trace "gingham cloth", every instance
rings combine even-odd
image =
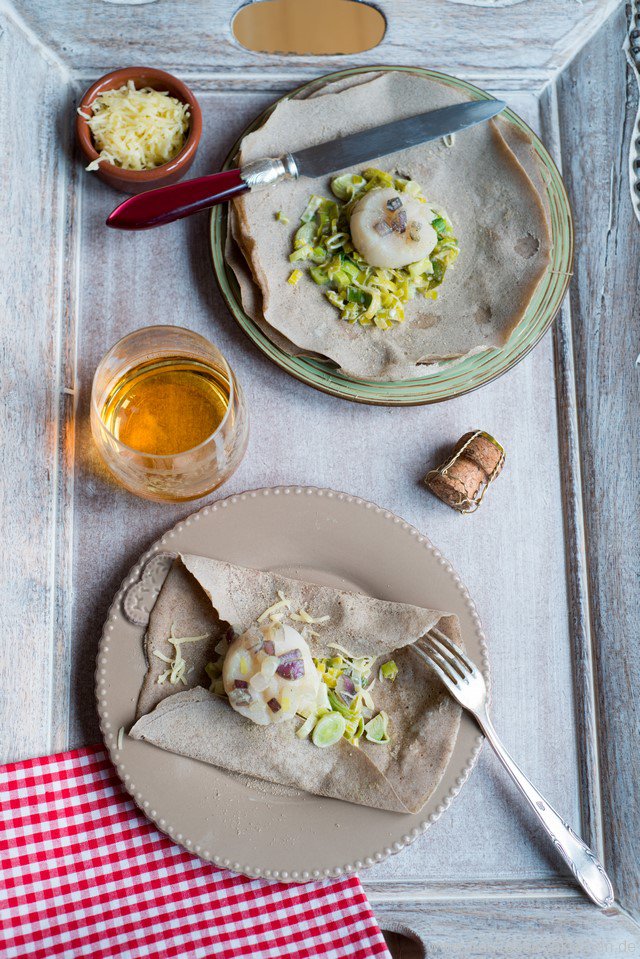
[[[223,959],[366,959],[390,956],[357,876],[351,876],[332,882],[290,886],[245,878],[217,869],[174,844],[143,817],[121,785],[103,748],[93,747],[8,765],[0,769],[0,958],[5,959],[75,957],[142,959],[194,959],[200,957]]]

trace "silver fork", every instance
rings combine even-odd
[[[433,628],[413,647],[417,653],[437,674],[453,698],[474,717],[503,765],[527,800],[574,876],[594,903],[602,908],[611,908],[614,903],[614,891],[610,880],[596,856],[540,794],[507,752],[494,729],[487,710],[487,690],[482,674],[461,649],[437,628]]]

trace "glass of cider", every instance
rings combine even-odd
[[[243,394],[229,365],[216,347],[197,333],[176,326],[153,326],[134,331],[115,344],[99,363],[94,376],[91,401],[91,426],[94,439],[107,467],[125,487],[139,496],[160,501],[184,501],[199,498],[216,489],[231,476],[241,462],[248,441],[248,416]]]

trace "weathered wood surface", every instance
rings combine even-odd
[[[487,388],[449,404],[413,409],[375,409],[348,404],[311,390],[277,370],[248,341],[228,315],[213,282],[207,246],[207,216],[177,223],[164,230],[126,235],[104,229],[104,220],[114,196],[88,174],[83,181],[81,275],[100,260],[101,268],[79,295],[78,452],[73,512],[76,517],[70,737],[74,744],[98,737],[91,683],[97,640],[112,594],[142,549],[192,507],[149,504],[123,492],[108,479],[96,458],[87,425],[90,378],[103,351],[122,334],[143,324],[174,319],[213,338],[229,358],[246,390],[252,417],[249,450],[242,465],[224,492],[288,482],[341,488],[386,505],[426,532],[442,549],[462,575],[477,603],[492,647],[496,725],[539,786],[577,828],[580,824],[575,718],[571,701],[571,660],[551,336],[516,369]],[[455,849],[455,876],[516,881],[522,874],[547,881],[557,875],[558,863],[545,842],[530,842],[536,831],[490,752],[485,750],[471,787],[464,789],[436,831],[371,872],[370,880],[434,882],[448,872]],[[420,478],[451,441],[479,424],[500,438],[508,449],[508,466],[476,516],[464,519],[441,504],[420,485]],[[198,157],[195,175],[220,165],[225,145],[269,98],[211,94],[200,97],[210,137]],[[516,107],[538,126],[537,99],[522,95]],[[478,824],[478,841],[466,843],[469,822]],[[167,315],[167,305],[176,303],[177,313]],[[520,478],[537,476],[535,484]]]
[[[640,733],[640,647],[637,640],[640,623],[640,457],[639,431],[640,385],[638,318],[640,311],[640,233],[629,197],[627,158],[629,139],[639,133],[633,129],[637,99],[636,86],[621,49],[623,17],[614,18],[558,81],[558,113],[567,181],[576,219],[576,260],[571,295],[576,376],[576,394],[580,433],[584,519],[587,539],[591,618],[595,663],[595,685],[605,848],[626,901],[640,913],[640,796],[637,741]],[[612,73],[621,79],[613,85],[610,81]]]
[[[219,167],[229,143],[278,91],[346,61],[262,60],[229,46],[225,31],[232,5],[191,2],[190,27],[177,41],[172,26],[180,3],[159,2],[136,7],[27,0],[1,18],[0,108],[6,128],[20,128],[6,167],[10,182],[3,298],[7,308],[1,333],[5,408],[1,481],[5,544],[3,559],[0,760],[38,754],[97,739],[92,677],[97,640],[110,599],[130,565],[153,540],[192,508],[145,503],[112,484],[95,455],[87,422],[92,370],[118,336],[150,322],[177,322],[213,338],[228,356],[245,388],[253,418],[248,456],[222,494],[281,482],[332,486],[380,502],[425,531],[453,562],[476,600],[491,645],[495,725],[536,784],[597,849],[602,847],[621,901],[640,913],[638,854],[637,657],[633,639],[638,622],[637,368],[638,233],[623,176],[634,106],[624,86],[623,15],[612,17],[558,81],[535,96],[616,6],[610,3],[528,0],[516,7],[486,10],[435,0],[427,13],[422,3],[382,4],[392,21],[384,62],[418,62],[484,82],[540,130],[565,167],[576,214],[578,244],[572,297],[556,328],[520,366],[482,390],[448,404],[420,409],[372,409],[349,405],[310,390],[270,365],[236,327],[216,291],[209,260],[206,215],[136,236],[104,230],[104,218],[119,197],[82,170],[71,148],[72,94],[104,70],[139,59],[190,75],[203,108],[206,131],[193,175]],[[606,921],[579,896],[490,753],[485,749],[472,779],[440,822],[409,850],[362,875],[377,912],[420,930],[432,956],[603,956],[639,952],[637,930],[623,914]],[[428,495],[418,481],[451,440],[479,425],[505,441],[508,464],[477,516],[462,519]],[[37,104],[56,120],[44,126],[26,104]]]
[[[465,900],[376,904],[376,914],[382,926],[408,927],[423,946],[393,953],[397,959],[406,954],[406,959],[539,959],[604,959],[637,955],[640,944],[637,925],[626,915],[605,916],[582,900],[504,899],[490,897]]]
[[[18,5],[28,25],[84,80],[126,62],[147,63],[152,53],[154,62],[169,65],[196,81],[201,77],[227,88],[263,87],[266,76],[270,89],[289,89],[296,79],[318,75],[318,58],[266,56],[248,52],[234,39],[230,24],[234,13],[243,5],[241,0],[190,0],[187,4],[166,0],[140,6],[93,0],[89,3],[23,0]],[[498,9],[481,8],[442,0],[375,0],[387,20],[387,32],[380,47],[350,58],[342,56],[322,58],[322,72],[340,69],[347,62],[354,65],[380,62],[429,66],[484,82],[498,82],[507,77],[525,90],[539,89],[569,61],[615,7],[618,0],[585,0],[580,4],[567,0],[534,0]],[[299,0],[303,4],[318,0]]]
[[[59,473],[64,441],[60,387],[60,348],[66,337],[62,325],[65,272],[64,241],[71,167],[67,161],[69,142],[58,122],[72,107],[68,81],[53,57],[43,57],[43,48],[29,38],[9,19],[4,19],[0,41],[0,101],[4,110],[2,129],[13,147],[3,157],[4,211],[1,224],[3,273],[2,290],[2,322],[0,331],[2,412],[0,431],[2,455],[0,488],[3,542],[0,560],[2,599],[0,603],[0,681],[5,755],[34,755],[49,747],[54,700],[68,688],[68,636],[56,636],[57,602],[70,602],[70,588],[62,595],[57,592],[58,560],[67,561],[59,551],[65,528],[59,524],[58,504],[67,475]],[[41,116],[50,117],[50,123],[43,126]]]

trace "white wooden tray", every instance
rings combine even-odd
[[[639,529],[637,416],[640,388],[636,367],[640,240],[628,194],[627,157],[635,110],[632,84],[625,89],[624,12],[615,0],[535,0],[491,10],[449,0],[378,2],[388,19],[388,33],[379,50],[353,58],[265,58],[242,50],[232,38],[228,24],[237,5],[227,0],[162,0],[146,4],[24,0],[1,6],[0,98],[5,144],[3,374],[3,525],[0,685],[3,690],[2,754],[7,761],[98,740],[92,677],[98,638],[111,599],[134,560],[164,531],[191,510],[143,502],[114,486],[95,456],[88,428],[89,383],[100,356],[123,333],[152,322],[178,322],[212,338],[228,357],[245,388],[252,413],[252,436],[244,464],[222,493],[281,484],[330,486],[378,502],[416,526],[446,553],[474,597],[492,649],[495,724],[532,779],[603,858],[623,906],[634,916],[640,911],[637,696],[631,684],[639,674],[637,581]],[[138,61],[179,73],[195,90],[204,112],[204,134],[193,175],[218,168],[235,136],[276,94],[316,75],[350,65],[381,62],[425,65],[465,77],[507,100],[542,137],[563,168],[574,208],[577,244],[572,295],[554,329],[516,369],[478,392],[441,406],[418,409],[361,409],[309,390],[275,368],[251,346],[224,309],[210,269],[207,214],[147,233],[122,234],[104,229],[104,218],[120,198],[82,170],[72,138],[74,106],[84,87],[106,70]],[[604,918],[582,898],[527,815],[488,750],[484,750],[472,780],[445,817],[409,848],[362,875],[382,925],[396,920],[417,931],[431,957],[554,955],[584,959],[640,950],[637,926],[626,913]],[[459,436],[475,426],[492,432],[507,449],[507,466],[476,515],[463,519],[421,488],[420,477]]]

